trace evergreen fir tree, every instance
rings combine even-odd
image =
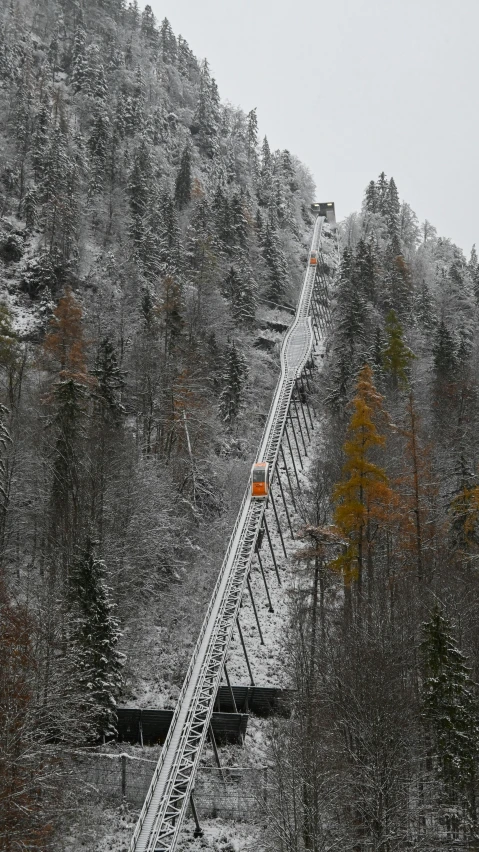
[[[161,197],[160,202],[161,215],[163,223],[162,240],[162,259],[167,270],[173,272],[177,270],[181,263],[182,249],[181,230],[178,221],[178,217],[173,198],[168,192],[164,192]]]
[[[50,141],[51,112],[50,107],[47,103],[42,103],[34,119],[34,128],[31,155],[35,181],[39,183],[42,179],[45,173],[46,164],[45,159],[45,154]]]
[[[281,304],[285,292],[287,277],[287,271],[286,260],[281,247],[277,231],[274,225],[268,220],[265,230],[262,243],[262,251],[267,270],[266,271],[267,284],[266,297],[273,305]]]
[[[86,55],[86,34],[82,26],[78,26],[75,32],[74,41],[72,63],[72,86],[75,93],[83,91],[86,83],[87,74]]]
[[[272,199],[273,189],[273,161],[267,137],[265,136],[263,140],[261,155],[261,164],[258,187],[258,198],[260,205],[267,207]]]
[[[235,244],[235,235],[234,224],[231,207],[227,196],[221,184],[219,184],[216,190],[213,200],[212,207],[215,217],[216,231],[223,250],[226,254],[231,256],[233,252]]]
[[[131,220],[130,233],[137,250],[141,257],[141,249],[146,232],[152,179],[152,167],[150,147],[146,138],[142,136],[133,156],[133,162],[128,181],[128,189],[130,202]]]
[[[386,317],[386,324],[385,328],[386,338],[386,345],[383,351],[383,367],[386,374],[390,376],[394,389],[399,385],[404,388],[408,385],[409,369],[414,356],[404,341],[404,335],[403,328],[397,317],[395,311],[391,310]]]
[[[141,32],[144,39],[151,47],[155,47],[159,39],[158,32],[156,25],[156,21],[151,7],[148,3],[141,14]]]
[[[85,91],[90,97],[105,103],[108,98],[108,88],[105,77],[103,65],[98,47],[95,43],[87,47],[86,54]]]
[[[429,621],[424,624],[424,640],[422,645],[424,660],[424,679],[422,691],[423,717],[430,737],[432,754],[439,777],[443,783],[446,796],[443,804],[466,806],[470,832],[474,836],[477,819],[475,793],[476,772],[479,743],[478,709],[475,685],[471,679],[465,658],[456,645],[451,625],[440,606],[436,603]]]
[[[373,214],[377,213],[378,205],[378,192],[375,181],[371,180],[366,189],[365,196],[365,207],[367,212]]]
[[[232,227],[234,234],[234,243],[244,249],[247,245],[247,240],[249,228],[248,221],[245,214],[245,199],[243,193],[238,192],[233,195],[230,204],[230,211]]]
[[[235,266],[231,266],[227,274],[224,284],[223,291],[225,296],[231,304],[231,311],[235,320],[238,325],[250,326],[254,323],[256,302],[255,293],[255,286],[251,271],[244,263],[242,270],[237,270]]]
[[[120,369],[117,356],[112,342],[109,337],[105,337],[100,342],[94,368],[92,372],[96,378],[95,395],[101,410],[102,420],[117,423],[125,410],[121,402],[121,397],[125,382],[125,373]]]
[[[435,310],[433,301],[430,290],[424,278],[419,281],[419,285],[416,289],[414,303],[414,312],[418,322],[422,327],[428,331],[434,328],[437,323],[437,318],[435,314]]]
[[[37,216],[37,192],[35,186],[31,185],[26,192],[23,201],[23,213],[27,230],[31,231],[34,229]]]
[[[371,243],[367,243],[361,238],[358,243],[354,260],[354,270],[352,274],[352,283],[359,288],[365,299],[374,303],[375,297],[375,266],[373,256],[373,252]]]
[[[477,305],[479,302],[479,265],[477,252],[474,244],[472,247],[470,258],[468,265],[468,269],[471,281],[472,288]]]
[[[236,419],[239,413],[243,403],[243,393],[248,374],[246,362],[243,355],[238,351],[234,342],[227,347],[225,358],[225,364],[223,376],[223,389],[220,395],[219,404],[219,410],[222,421],[228,426],[231,426]]]
[[[257,111],[255,107],[247,114],[247,150],[248,162],[255,164],[257,156],[258,134],[258,128]]]
[[[175,65],[177,57],[177,42],[170,23],[166,17],[162,21],[160,28],[160,33],[159,37],[161,54],[163,60],[166,64]]]
[[[196,112],[194,125],[197,133],[199,146],[202,153],[210,159],[214,158],[218,152],[219,136],[219,120],[220,116],[219,103],[219,97],[215,81],[211,78],[207,61],[205,59],[201,65],[200,78],[200,87],[198,97],[198,103]]]
[[[387,215],[387,199],[389,188],[389,183],[385,174],[383,170],[379,176],[376,184],[377,200],[377,208],[378,212],[382,215]]]
[[[186,145],[182,153],[179,170],[176,178],[175,187],[175,203],[180,210],[187,206],[191,198],[192,179],[191,172],[191,151],[189,145]]]
[[[104,562],[95,557],[92,540],[87,540],[86,545],[75,561],[70,583],[73,623],[73,638],[79,653],[79,679],[83,682],[87,697],[87,701],[93,708],[99,733],[103,738],[115,735],[117,722],[116,703],[122,684],[122,669],[125,657],[118,651],[118,643],[121,636],[118,620],[113,615],[113,606],[105,581],[106,567]]]
[[[89,192],[92,196],[99,194],[103,190],[106,174],[107,160],[110,147],[110,135],[111,131],[109,118],[101,101],[97,101],[95,105],[88,146],[91,158],[90,181]]]
[[[433,346],[434,366],[437,378],[441,380],[447,380],[451,379],[457,366],[456,349],[454,340],[449,330],[445,324],[444,320],[441,320],[437,329]]]
[[[353,373],[355,369],[354,355],[357,350],[361,350],[365,341],[366,329],[366,302],[363,292],[355,284],[355,267],[353,254],[349,248],[345,248],[341,260],[339,283],[337,293],[337,328],[336,335],[339,348],[347,347],[349,354],[350,368]]]
[[[399,220],[400,208],[399,198],[396,186],[393,178],[390,179],[386,198],[384,204],[384,214],[386,219],[388,235],[393,251],[397,256],[401,251],[400,240],[400,224]]]

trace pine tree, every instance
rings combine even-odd
[[[479,750],[479,739],[478,708],[475,684],[471,680],[465,657],[457,647],[450,622],[439,605],[435,604],[430,621],[424,624],[424,639],[422,645],[424,661],[424,679],[422,689],[423,718],[429,734],[432,754],[438,775],[443,783],[445,796],[444,805],[465,807],[467,814],[467,834],[474,836],[477,821],[475,791],[477,761]]]
[[[182,153],[179,170],[176,178],[175,187],[175,202],[180,211],[190,202],[192,185],[191,166],[191,151],[189,145],[186,145]]]
[[[404,335],[403,328],[397,317],[395,312],[391,309],[386,318],[386,324],[385,328],[386,338],[386,345],[383,351],[383,368],[385,373],[391,377],[392,382],[394,389],[399,386],[403,388],[407,387],[409,376],[409,369],[414,355],[404,341]]]
[[[243,393],[248,374],[247,366],[244,357],[238,350],[234,342],[227,347],[225,358],[225,363],[223,377],[223,389],[220,395],[219,404],[219,410],[222,421],[229,427],[234,423],[241,409],[243,402]]]
[[[83,682],[87,697],[86,700],[93,708],[99,734],[104,738],[115,735],[117,722],[116,703],[122,684],[122,669],[125,657],[118,651],[117,645],[121,636],[118,620],[114,616],[109,592],[104,580],[106,569],[105,563],[94,556],[93,542],[88,538],[84,548],[75,561],[70,582],[73,628],[72,639],[77,648],[79,664],[79,680]]]

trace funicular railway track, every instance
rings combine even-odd
[[[247,582],[266,508],[267,500],[252,499],[249,486],[243,498],[223,562],[178,700],[167,738],[164,745],[130,844],[129,852],[173,852],[192,793],[198,764],[209,726],[242,596]],[[281,351],[281,371],[258,452],[257,461],[268,462],[271,482],[277,472],[278,458],[296,383],[310,358],[314,343],[318,342],[329,321],[326,287],[322,267],[310,264],[309,259],[295,317],[284,339]],[[324,217],[320,215],[316,219],[310,251],[320,257]]]

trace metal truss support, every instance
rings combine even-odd
[[[301,411],[303,416],[304,424],[307,436],[310,442],[311,438],[306,417],[302,400],[301,395],[298,391],[298,387],[296,387],[297,392],[296,397],[293,397],[295,404],[296,408],[296,399],[298,400]],[[297,420],[300,420],[299,416]]]
[[[249,575],[247,578],[247,585],[251,600],[258,630],[260,637],[260,642],[263,646],[265,644],[257,611],[252,589]]]
[[[236,621],[239,635],[243,650],[245,658],[250,679],[252,687],[256,685],[255,684],[250,664],[243,635],[239,619],[239,617],[237,617]]]
[[[203,832],[200,825],[196,808],[194,800],[193,791],[191,791],[190,796],[190,803],[191,809],[195,823],[195,827],[194,836],[196,838],[203,836]]]
[[[276,574],[278,580],[278,584],[281,586],[282,585],[277,563],[273,547],[268,525],[266,519],[266,515],[264,515],[263,521],[266,532],[269,545],[273,561]]]
[[[300,484],[297,470],[290,440],[287,425],[287,420],[285,426],[284,433],[286,437],[291,460],[292,460],[294,470],[298,487],[300,489]],[[288,469],[286,465],[286,470]],[[293,501],[294,503],[294,496]],[[289,480],[289,474],[288,477]],[[284,458],[284,453],[283,456]]]
[[[314,320],[313,325],[313,331],[315,338],[315,342],[319,347],[320,342],[320,338],[319,334],[318,329],[321,329],[322,324],[318,315],[318,311],[313,297],[311,301],[311,306]]]
[[[209,735],[213,750],[214,754],[215,760],[220,771],[221,776],[224,783],[226,783],[226,779],[223,770],[220,759],[217,744],[212,725],[210,719],[209,728]]]
[[[232,702],[233,707],[235,714],[236,712],[237,715],[238,711],[233,691],[229,677],[227,669],[226,662],[225,662],[223,667],[226,680]]]
[[[306,382],[308,393],[312,393],[311,385],[310,384],[309,380],[311,373],[311,369],[309,365],[306,365],[302,375],[304,375]]]
[[[258,560],[265,587],[267,597],[269,606],[269,612],[273,614],[274,610],[271,600],[268,586],[259,550],[260,549],[256,548],[256,553]]]
[[[294,535],[292,526],[289,512],[286,501],[282,483],[279,471],[279,466],[277,472],[277,477],[282,499],[288,522],[291,538],[294,539]]]
[[[293,505],[294,508],[297,509],[294,494],[287,464],[286,463],[283,446],[281,444],[280,449],[283,463],[287,477],[290,492]],[[298,481],[299,486],[299,481],[296,473],[296,477]]]
[[[271,486],[269,492],[274,512],[276,523],[282,546],[285,558],[289,557],[288,556],[285,546],[284,540],[281,528],[278,514],[272,490]]]
[[[312,299],[311,304],[313,315],[314,322],[312,324],[313,333],[315,345],[320,346],[320,338],[318,330],[319,325],[317,319],[315,312],[314,305]]]
[[[291,413],[291,409],[288,412],[289,421],[291,425],[292,430],[298,454],[298,458],[302,469],[303,469],[303,463],[300,449],[296,433],[294,426],[294,422]],[[304,437],[303,442],[304,444]]]
[[[301,439],[303,443],[305,457],[308,453],[306,447],[306,443],[304,439],[303,431],[303,427],[301,425],[301,420],[299,419],[298,408],[296,404],[296,400],[292,399],[291,401],[294,406],[294,409],[296,413],[296,419],[298,424],[299,430],[299,434],[301,435]],[[301,467],[303,467],[303,461],[301,457],[301,452],[298,445],[298,443],[296,440],[296,444],[298,447],[299,459],[301,463]],[[293,416],[290,408],[289,415],[294,433],[294,423]],[[296,439],[296,433],[295,436]]]
[[[300,417],[299,414],[299,410],[297,404],[296,399],[293,395],[292,399],[292,403],[296,414],[296,418],[298,425],[305,454],[306,458],[308,456],[306,443]]]
[[[308,412],[309,419],[311,428],[311,431],[314,431],[314,425],[308,400],[307,393],[306,389],[304,385],[303,377],[302,374],[300,378],[301,386],[302,400],[304,400],[304,403]]]

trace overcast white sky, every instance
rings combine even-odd
[[[479,0],[261,0],[149,0],[158,22],[167,16],[176,35],[182,34],[198,58],[207,57],[222,98],[248,111],[257,106],[261,134],[266,134],[272,148],[287,148],[309,166],[317,185],[317,200],[335,200],[338,219],[360,208],[364,187],[382,170],[395,178],[401,198],[409,202],[421,220],[428,218],[438,229],[440,235],[450,237],[469,254],[473,242],[479,243],[479,183],[478,152],[479,126]]]

